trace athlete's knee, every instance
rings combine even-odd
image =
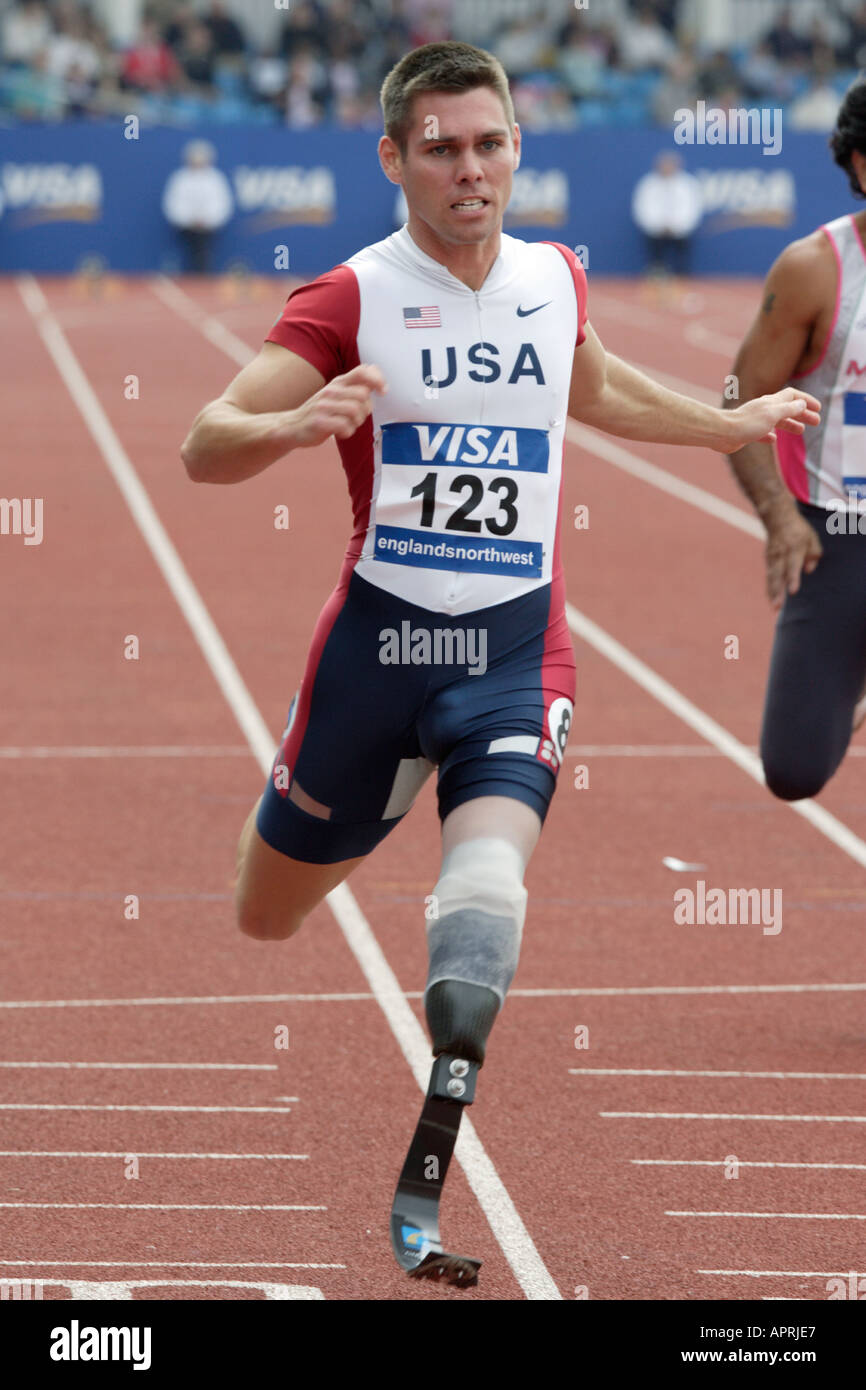
[[[501,1007],[517,967],[528,896],[523,885],[524,860],[512,843],[500,838],[486,837],[462,842],[446,855],[434,893],[428,923],[429,974],[425,994],[425,1006],[435,1052],[450,1051],[483,1062],[486,1039]]]
[[[301,928],[307,913],[299,912],[284,904],[260,901],[250,896],[237,894],[235,902],[236,919],[240,931],[245,935],[258,940],[284,940],[293,936]]]

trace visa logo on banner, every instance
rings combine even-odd
[[[334,222],[336,213],[336,186],[333,171],[324,165],[306,169],[296,166],[241,166],[235,168],[232,175],[238,210],[250,214],[249,230],[262,231],[284,225],[305,223],[319,225]]]
[[[17,164],[5,162],[0,173],[0,210],[15,214],[15,223],[29,226],[44,222],[69,221],[96,221],[102,216],[103,185],[99,169],[94,164],[40,163]]]
[[[512,195],[505,214],[505,222],[511,225],[525,226],[534,225],[561,226],[567,220],[569,201],[569,185],[567,175],[563,170],[555,168],[547,171],[526,168],[517,170],[514,175]]]
[[[382,426],[382,464],[415,466],[426,463],[494,468],[511,468],[540,473],[548,472],[549,454],[548,434],[544,430],[528,428],[482,427],[451,424],[434,425],[398,422]]]
[[[786,170],[765,171],[759,168],[713,170],[699,169],[694,171],[701,185],[704,216],[713,215],[705,231],[718,232],[749,226],[787,226],[793,221],[796,207],[796,187],[792,174]]]

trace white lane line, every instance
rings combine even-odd
[[[229,329],[219,320],[202,309],[166,276],[159,276],[149,282],[152,292],[170,309],[189,323],[216,347],[241,366],[245,366],[256,354],[248,344]]]
[[[0,1064],[0,1068],[20,1069],[25,1068],[64,1069],[167,1070],[261,1071],[278,1071],[277,1064],[244,1064],[197,1062],[111,1062],[67,1061],[14,1061],[2,1060]]]
[[[676,1120],[743,1121],[812,1122],[841,1123],[866,1123],[866,1116],[799,1114],[744,1113],[738,1112],[632,1112],[598,1112],[604,1118],[652,1119]]]
[[[67,1104],[41,1103],[5,1103],[0,1103],[0,1110],[69,1111],[122,1111],[220,1113],[260,1113],[287,1114],[291,1113],[287,1106],[175,1105],[135,1104]]]
[[[730,362],[740,349],[741,341],[723,333],[707,328],[705,324],[692,321],[685,325],[684,336],[691,345],[723,357]]]
[[[230,1279],[208,1280],[173,1279],[169,1280],[134,1279],[108,1282],[51,1280],[42,1282],[68,1288],[71,1301],[133,1301],[132,1294],[135,1289],[166,1287],[236,1288],[262,1290],[266,1299],[277,1301],[324,1301],[324,1293],[316,1287]]]
[[[51,313],[41,289],[31,274],[17,276],[18,289],[44,345],[126,503],[132,517],[189,626],[244,735],[260,762],[271,762],[275,744],[197,590],[185,568],[131,462],[55,317]]]
[[[781,1072],[777,1071],[708,1070],[611,1068],[599,1068],[582,1067],[567,1069],[571,1075],[628,1076],[730,1078],[797,1079],[837,1080],[841,1079],[866,1080],[866,1073]]]
[[[249,756],[249,749],[244,745],[198,747],[192,746],[83,746],[31,746],[27,747],[5,746],[0,747],[0,759],[136,758],[143,757],[169,758],[173,757],[218,758]]]
[[[89,1261],[0,1259],[0,1268],[14,1267],[39,1268],[187,1268],[195,1269],[216,1268],[310,1269],[345,1269],[347,1265],[340,1263],[244,1261]]]
[[[81,1159],[104,1158],[127,1158],[133,1155],[138,1158],[180,1160],[256,1160],[261,1161],[290,1160],[301,1161],[309,1159],[309,1154],[257,1153],[230,1153],[143,1151],[137,1148],[120,1151],[42,1151],[0,1150],[0,1158],[7,1157],[17,1158],[42,1157]]]
[[[509,998],[654,996],[774,993],[850,992],[866,992],[866,982],[841,982],[837,983],[820,983],[677,986],[514,988],[509,991]],[[377,995],[371,992],[185,997],[153,997],[122,999],[38,1000],[0,1001],[0,1009],[176,1006],[321,1002],[356,1002],[377,1000]],[[408,999],[421,999],[424,991],[402,991],[400,996]]]
[[[374,996],[367,992],[355,993],[287,994],[251,995],[192,996],[180,996],[107,999],[99,998],[89,999],[0,1001],[0,1009],[118,1007],[185,1006],[200,1005],[249,1004],[263,1004],[297,1002],[354,1001],[373,999]]]
[[[581,449],[592,453],[631,476],[648,483],[660,490],[755,538],[764,539],[765,531],[757,517],[711,492],[695,485],[640,457],[605,435],[569,417],[566,424],[566,438]]]
[[[135,470],[34,278],[27,275],[18,278],[19,290],[56,367],[101,452],[140,531],[179,606],[224,697],[247,740],[264,776],[268,776],[276,745],[204,603],[167,534]],[[468,1117],[464,1118],[455,1152],[504,1256],[526,1296],[532,1300],[561,1300],[562,1296]],[[430,1065],[429,1043],[351,891],[343,883],[326,898],[423,1092],[427,1087]],[[219,324],[220,333],[210,338],[230,356],[234,352],[227,331]],[[176,305],[180,291],[173,286],[174,293],[160,296]],[[243,362],[255,354],[243,343]]]
[[[682,1211],[665,1211],[665,1215],[676,1217],[719,1218],[723,1217],[753,1219],[829,1220],[848,1221],[866,1221],[866,1214],[786,1212],[757,1212],[684,1210]]]
[[[761,786],[765,785],[761,761],[727,730],[705,713],[614,638],[568,602],[566,608],[568,623],[572,631],[594,648],[662,705],[707,741],[718,748],[737,766]],[[808,822],[832,843],[862,867],[866,867],[866,843],[843,823],[810,798],[786,804],[789,808]]]
[[[856,1277],[859,1272],[850,1270],[840,1271],[765,1270],[723,1269],[698,1269],[697,1273],[708,1276],[723,1277],[745,1277],[756,1278],[760,1277],[811,1278],[847,1278],[852,1272]]]
[[[756,985],[653,986],[627,987],[613,987],[513,989],[509,991],[509,998],[515,995],[526,997],[565,997],[588,996],[593,997],[693,995],[740,994],[835,992],[863,992],[866,988],[866,983],[851,983]]]
[[[0,1208],[7,1209],[20,1208],[49,1210],[89,1210],[93,1209],[114,1210],[170,1211],[174,1210],[201,1211],[326,1211],[327,1207],[318,1205],[234,1204],[218,1204],[210,1203],[194,1204],[144,1203],[114,1203],[102,1202],[80,1203],[30,1202],[0,1202]]]
[[[793,1162],[771,1161],[751,1161],[737,1160],[738,1167],[780,1169],[866,1170],[866,1164],[834,1162]],[[629,1159],[630,1164],[644,1166],[694,1166],[727,1167],[727,1160],[689,1160],[649,1159]]]
[[[565,752],[566,757],[582,757],[593,756],[658,758],[669,757],[721,757],[720,751],[705,744],[687,745],[668,744],[660,745],[612,745],[568,745]],[[751,752],[757,751],[752,747]]]

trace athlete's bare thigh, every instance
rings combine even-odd
[[[258,803],[253,809],[244,827],[238,849],[238,868],[235,892],[235,903],[239,926],[245,934],[263,940],[285,939],[297,932],[306,917],[328,893],[349,875],[365,856],[329,864],[308,863],[294,859],[272,848],[261,838],[255,826]]]

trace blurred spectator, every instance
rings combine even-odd
[[[17,4],[3,15],[1,32],[3,60],[8,64],[21,65],[33,63],[46,46],[52,34],[52,24],[45,6],[40,0],[18,0]]]
[[[747,98],[757,100],[764,98],[785,102],[791,98],[795,83],[794,76],[775,55],[769,42],[765,39],[749,52],[744,60],[740,71],[744,92]]]
[[[95,83],[100,74],[101,62],[99,52],[89,37],[87,24],[82,16],[74,15],[65,21],[61,30],[50,37],[46,46],[47,66],[49,71],[64,80],[74,67],[80,79]]]
[[[253,57],[250,63],[248,74],[249,89],[255,101],[281,107],[286,88],[288,69],[285,60],[280,56],[276,44],[262,53]]]
[[[194,87],[209,89],[213,87],[215,72],[215,54],[211,32],[206,24],[197,22],[188,27],[176,55],[185,76]]]
[[[195,140],[184,148],[184,164],[169,177],[163,193],[162,208],[165,217],[177,231],[184,249],[186,268],[197,274],[207,273],[210,269],[213,243],[216,233],[230,219],[233,209],[233,198],[228,179],[215,165],[215,151],[207,141]]]
[[[47,69],[47,54],[43,51],[35,55],[29,65],[20,65],[11,70],[6,82],[6,99],[12,115],[19,120],[57,120],[63,118],[66,102],[64,82]]]
[[[788,109],[786,120],[791,129],[803,131],[830,132],[834,127],[841,99],[832,84],[834,62],[832,49],[826,48],[815,53],[809,87]]]
[[[172,16],[168,23],[163,27],[162,33],[165,43],[176,53],[184,42],[188,28],[197,22],[195,6],[185,0],[180,0],[180,2],[172,6]]]
[[[209,13],[204,20],[204,24],[210,33],[214,55],[219,56],[236,57],[245,51],[246,43],[242,29],[235,19],[230,16],[221,0],[212,0]]]
[[[676,44],[659,22],[651,4],[641,2],[635,13],[634,20],[623,28],[620,34],[620,56],[623,67],[631,71],[651,69],[663,69],[676,55]]]
[[[503,29],[492,45],[492,49],[509,75],[520,76],[551,65],[553,55],[549,43],[543,31],[537,27],[530,16],[513,21]]]
[[[436,42],[449,39],[452,35],[452,22],[453,0],[407,0],[406,11],[410,24],[410,46],[419,46],[431,42]]]
[[[808,41],[794,31],[790,8],[786,7],[778,16],[775,22],[765,36],[765,40],[774,56],[781,62],[801,62],[807,55],[810,47]]]
[[[603,91],[605,67],[603,48],[595,37],[578,22],[570,24],[560,36],[559,49],[556,60],[557,66],[569,92],[578,99],[593,98]]]
[[[291,60],[300,49],[311,49],[321,52],[327,45],[329,28],[319,7],[310,0],[297,0],[290,10],[283,28],[280,41],[280,52],[287,60]]]
[[[498,52],[519,93],[525,117],[534,130],[571,128],[584,102],[593,102],[592,119],[624,124],[649,111],[656,122],[669,126],[675,112],[703,97],[714,105],[788,104],[811,72],[811,85],[796,104],[797,120],[824,122],[834,71],[812,72],[815,56],[834,48],[840,61],[866,67],[866,0],[836,0],[817,13],[819,0],[811,0],[807,31],[795,31],[791,20],[808,7],[766,0],[765,38],[742,50],[734,33],[728,46],[696,62],[688,38],[671,38],[691,9],[685,0],[593,0],[579,11],[567,0],[475,0],[460,6],[453,0],[292,0],[279,16],[270,48],[256,44],[237,0],[138,0],[144,14],[140,32],[127,51],[115,50],[91,18],[93,0],[0,0],[0,116],[18,117],[22,101],[30,119],[61,119],[65,114],[111,117],[124,112],[130,89],[160,98],[141,107],[151,116],[170,123],[190,120],[190,96],[206,96],[216,120],[272,119],[303,127],[325,121],[368,128],[382,79],[412,45],[456,35]],[[848,18],[841,6],[858,8]]]
[[[857,9],[850,17],[847,41],[843,48],[842,57],[844,62],[853,67],[866,67],[866,0]]]
[[[721,104],[719,99],[726,93],[733,91],[739,93],[741,89],[740,78],[736,67],[730,55],[723,50],[715,50],[699,69],[697,79],[700,96],[716,104]]]
[[[682,275],[689,273],[692,236],[702,218],[702,195],[699,181],[683,169],[680,157],[672,153],[664,153],[658,157],[652,170],[640,179],[634,190],[632,200],[632,217],[646,239],[650,271],[663,274],[666,270]]]
[[[126,54],[122,70],[122,78],[125,86],[137,91],[160,91],[175,84],[180,76],[180,68],[170,50],[161,37],[157,25],[153,20],[145,19],[141,25],[139,35],[134,45]]]
[[[680,53],[668,65],[651,98],[651,114],[658,125],[672,125],[676,119],[677,112],[686,109],[693,109],[698,98],[697,68],[694,60],[689,53]]]
[[[329,89],[325,70],[314,49],[309,47],[298,49],[289,66],[288,83],[285,111],[286,124],[294,128],[305,128],[319,124],[324,118],[326,106],[329,98]]]

